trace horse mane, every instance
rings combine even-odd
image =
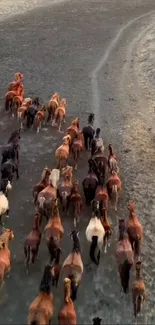
[[[39,290],[40,292],[50,294],[51,286],[51,280],[52,276],[51,271],[51,267],[50,265],[46,265],[44,269],[44,271],[41,281],[39,288]]]

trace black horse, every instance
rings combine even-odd
[[[83,131],[84,141],[85,149],[87,150],[91,148],[91,142],[93,139],[95,132],[95,130],[93,126],[94,121],[95,117],[93,113],[91,113],[88,118],[88,125],[83,128],[82,133]]]
[[[86,204],[88,204],[89,205],[94,198],[95,197],[95,193],[96,189],[99,184],[98,178],[97,177],[93,169],[93,165],[94,166],[92,162],[94,161],[90,160],[87,162],[89,163],[89,167],[88,174],[85,178],[82,183],[84,195],[85,196]]]
[[[12,185],[13,177],[14,173],[16,173],[16,178],[19,179],[19,176],[18,163],[17,159],[10,159],[8,160],[4,163],[2,164],[1,169],[1,182],[5,181],[3,180],[8,180]]]
[[[40,107],[40,102],[39,97],[38,97],[34,99],[31,106],[29,106],[25,112],[25,116],[27,119],[27,128],[29,128],[33,126],[34,122],[35,116],[38,111],[39,105]]]
[[[19,161],[19,150],[20,148],[19,141],[21,137],[20,136],[20,130],[14,130],[9,139],[7,144],[3,146],[2,151],[2,160],[1,164],[5,163],[7,160],[12,159],[17,159],[18,163]]]

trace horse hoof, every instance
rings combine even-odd
[[[9,215],[6,215],[6,218],[9,218]]]

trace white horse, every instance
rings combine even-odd
[[[9,202],[6,196],[3,192],[4,191],[0,191],[0,223],[2,226],[2,216],[5,215],[8,219],[9,217]],[[10,189],[11,191],[12,187],[10,181],[8,181],[6,188],[6,194]]]
[[[93,262],[97,265],[99,265],[100,257],[100,252],[102,249],[104,241],[105,231],[100,219],[98,216],[99,214],[99,210],[97,210],[96,213],[93,213],[85,232],[87,240],[91,243],[90,250],[90,257]],[[98,248],[97,260],[95,257],[95,250],[97,246]]]

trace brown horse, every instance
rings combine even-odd
[[[25,262],[27,273],[29,273],[29,265],[30,263],[34,264],[37,257],[40,244],[41,240],[41,233],[39,228],[40,220],[40,215],[36,213],[34,217],[34,221],[32,230],[28,235],[25,240],[24,245]]]
[[[115,171],[111,171],[110,174],[110,175],[107,182],[107,189],[108,195],[111,201],[113,208],[114,206],[115,211],[117,211],[118,197],[118,193],[121,191],[122,187],[122,183],[120,179]]]
[[[127,293],[129,288],[130,272],[134,262],[134,257],[132,249],[125,227],[125,223],[124,219],[120,219],[119,222],[119,237],[116,248],[116,257],[118,268],[118,270],[121,282],[122,290],[123,288],[124,293]]]
[[[132,290],[132,294],[133,306],[135,319],[140,313],[142,308],[142,304],[143,304],[146,298],[146,291],[144,282],[142,278],[141,271],[141,264],[140,260],[136,262],[136,278],[134,282],[133,281]]]
[[[103,208],[102,210],[101,217],[101,222],[103,226],[105,231],[104,242],[104,251],[106,254],[107,250],[107,246],[110,246],[110,240],[112,233],[111,229],[111,225],[108,218],[107,212],[107,208]]]
[[[54,125],[58,125],[58,132],[61,132],[62,123],[65,123],[66,111],[66,100],[67,99],[63,98],[60,103],[55,112],[52,124],[54,127]]]
[[[95,200],[99,202],[99,208],[101,212],[103,208],[106,208],[107,210],[108,206],[108,196],[106,187],[101,183],[99,183],[103,185],[98,185],[98,186],[95,193]]]
[[[65,260],[62,266],[61,273],[63,278],[68,277],[71,281],[71,298],[73,301],[76,300],[77,296],[77,291],[80,284],[83,272],[84,269],[83,264],[81,257],[80,248],[80,244],[78,236],[79,233],[75,230],[73,230],[71,234],[71,237],[73,241],[73,246],[72,251]]]
[[[53,121],[56,109],[58,108],[59,104],[59,95],[58,93],[54,93],[54,94],[49,101],[47,107],[48,114],[47,123],[51,120]]]
[[[79,189],[79,181],[77,180],[76,179],[73,183],[72,193],[70,199],[71,212],[73,217],[74,217],[74,227],[76,227],[80,220],[81,211],[83,204],[82,196],[81,195]]]
[[[62,168],[67,165],[70,151],[69,140],[67,137],[64,137],[62,141],[63,141],[61,146],[58,147],[55,152],[55,156],[57,161],[57,168],[61,169]]]
[[[73,140],[72,147],[72,155],[75,163],[74,168],[76,171],[77,169],[77,163],[80,156],[80,154],[83,150],[83,133],[82,131],[78,131],[77,138]]]
[[[98,179],[93,169],[93,167],[91,161],[88,161],[89,167],[88,173],[87,175],[84,179],[82,183],[84,195],[85,196],[86,204],[90,205],[91,201],[94,200],[95,194],[96,189],[99,183]]]
[[[17,117],[20,122],[20,128],[23,129],[23,125],[25,117],[26,112],[29,106],[30,107],[32,104],[32,99],[30,98],[25,98],[21,105],[17,110]]]
[[[71,122],[71,124],[67,129],[66,133],[70,135],[71,137],[71,144],[72,144],[74,139],[77,137],[79,130],[79,118],[77,118]]]
[[[34,204],[38,203],[37,202],[37,198],[39,193],[49,185],[49,177],[51,173],[51,170],[49,168],[45,167],[42,173],[40,182],[34,186],[33,191]]]
[[[68,210],[70,201],[71,194],[73,186],[73,175],[72,173],[73,167],[67,165],[65,168],[62,168],[61,175],[62,175],[62,179],[58,187],[58,196],[62,205],[63,212],[66,212]]]
[[[53,264],[51,268],[52,278],[52,286],[55,286],[57,289],[59,278],[61,268],[60,259],[61,252],[61,248],[57,247],[59,248],[56,248],[54,253],[55,255],[55,259]]]
[[[16,82],[14,85],[13,90],[8,91],[5,95],[5,111],[8,112],[11,110],[11,114],[12,113],[13,101],[14,97],[18,95],[19,91],[19,82]]]
[[[0,236],[0,289],[2,289],[4,282],[4,278],[6,274],[6,273],[10,272],[11,268],[11,254],[9,248],[9,242],[14,239],[14,234],[12,230],[11,229],[7,229],[3,228],[2,233]]]
[[[34,123],[37,129],[37,133],[39,133],[40,129],[41,129],[42,125],[45,125],[46,113],[46,107],[43,105],[40,109],[36,114],[34,119]]]
[[[60,171],[57,169],[53,169],[49,177],[49,185],[47,186],[38,194],[37,201],[38,208],[40,212],[41,216],[41,221],[39,222],[42,222],[42,217],[45,216],[46,218],[46,220],[48,220],[51,214],[52,209],[53,201],[57,196],[57,188],[60,177]]]
[[[45,233],[45,237],[46,241],[50,256],[50,263],[52,263],[52,262],[55,257],[55,251],[59,246],[60,241],[64,233],[64,229],[62,225],[61,218],[59,212],[58,203],[58,199],[55,198],[53,201],[52,213],[50,218],[49,219],[44,231]]]
[[[114,171],[118,174],[119,173],[119,169],[117,161],[117,158],[115,154],[114,153],[113,148],[111,144],[109,144],[108,148],[109,152],[108,161],[108,166],[110,171]]]
[[[105,182],[105,178],[107,167],[107,158],[105,157],[101,147],[98,147],[95,152],[91,159],[94,163],[94,171],[96,174],[98,178],[99,182]]]
[[[62,307],[58,315],[58,319],[59,325],[67,325],[65,324],[73,325],[77,325],[77,319],[74,304],[71,298],[71,281],[69,278],[65,278],[64,281],[64,302]]]
[[[129,211],[129,216],[127,224],[127,231],[132,248],[134,252],[135,256],[139,256],[140,254],[140,248],[143,235],[143,230],[142,226],[139,221],[137,215],[136,217],[135,208],[135,204],[133,201],[129,201],[128,207]]]
[[[39,293],[35,299],[34,299],[29,307],[28,315],[27,320],[27,325],[50,325],[54,311],[54,298],[52,294],[50,293],[51,289],[52,275],[51,271],[51,267],[52,266],[49,265],[45,266],[44,272],[40,285],[39,289]]]

